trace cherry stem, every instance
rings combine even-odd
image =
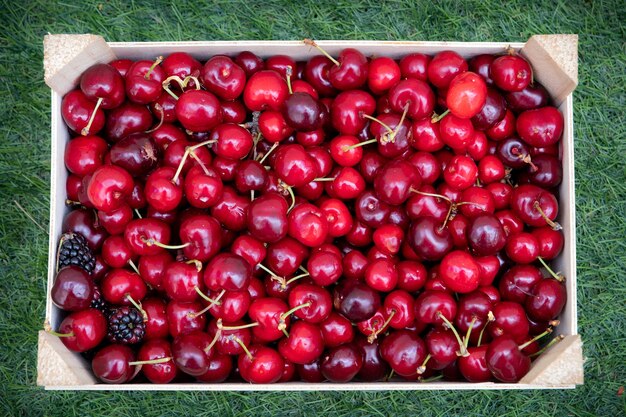
[[[532,162],[532,160],[531,156],[527,154],[523,154],[519,153],[519,151],[515,152],[513,151],[518,149],[517,148],[513,148],[511,151],[515,156],[516,154],[518,158],[525,163],[529,164],[531,168],[532,171],[534,172],[538,171],[539,168]]]
[[[292,187],[287,184],[283,181],[279,179],[279,185],[282,189],[287,191],[290,195],[291,199],[291,203],[287,211],[288,214],[294,207],[296,201],[294,191],[293,193]]]
[[[550,274],[555,279],[560,282],[564,282],[565,278],[561,275],[559,273],[555,273],[544,260],[544,259],[540,257],[536,257],[544,267]]]
[[[519,349],[522,350],[534,342],[549,334],[553,332],[553,329],[549,326],[544,332],[536,336],[530,340],[519,346]]]
[[[148,71],[144,76],[145,81],[146,80],[150,80],[150,78],[151,74],[158,64],[159,65],[163,60],[163,56],[158,56],[154,62],[151,66]]]
[[[333,181],[337,178],[316,178],[312,181],[317,182],[328,182]]]
[[[396,127],[391,134],[390,139],[389,137],[389,142],[395,142],[395,138],[401,127],[406,117],[408,110],[410,102],[411,101],[407,102],[404,108],[404,110],[400,120]]]
[[[451,204],[453,204],[450,198],[440,194],[431,193],[420,191],[412,187],[410,187],[409,191],[420,195],[428,196],[442,199],[450,203]]]
[[[260,164],[264,164],[263,163],[268,156],[272,153],[279,144],[279,142],[275,142],[272,146],[267,152],[261,159],[259,162]]]
[[[250,198],[251,202],[254,201],[255,197],[255,190],[251,190],[250,193],[251,197]]]
[[[422,363],[417,369],[417,373],[420,375],[424,373],[426,370],[426,366],[427,364],[431,358],[431,355],[430,352]]]
[[[305,45],[312,46],[316,48],[332,62],[337,66],[341,66],[340,65],[339,61],[334,58],[327,52],[317,44],[314,40],[310,39],[304,39],[303,41]]]
[[[238,336],[234,335],[232,335],[232,339],[242,347],[246,354],[249,359],[249,360],[253,360],[254,358],[245,344]]]
[[[196,76],[190,75],[183,80],[184,87],[186,87],[191,79],[192,80],[194,81],[194,85],[196,90],[200,90],[200,84],[199,80]]]
[[[210,351],[217,342],[221,336],[222,333],[219,327],[212,341],[211,342],[204,351],[207,353]]]
[[[464,346],[467,348],[473,327],[475,324],[477,320],[477,316],[473,316],[472,320],[469,326],[464,339]]]
[[[210,176],[210,173],[208,169],[202,160],[193,152],[189,154],[197,163],[202,169],[204,171],[205,175]]]
[[[182,171],[184,165],[190,153],[193,153],[194,150],[206,145],[216,143],[218,140],[208,140],[186,148],[185,152],[182,157],[176,172],[174,176],[171,181],[172,183],[176,183]]]
[[[440,115],[435,115],[431,118],[431,122],[433,123],[437,123],[438,122],[446,116],[450,111],[448,108],[446,111],[445,111]]]
[[[134,211],[138,218],[141,219],[143,218],[138,209],[134,209]]]
[[[140,275],[138,268],[132,260],[133,259],[129,259],[128,262],[129,266],[139,275]]]
[[[370,334],[367,339],[370,344],[374,342],[374,341],[380,333],[384,331],[384,330],[389,324],[396,313],[397,311],[394,309],[392,309],[390,314],[381,327]]]
[[[293,91],[291,82],[292,70],[290,66],[289,65],[286,69],[286,80],[288,88],[289,93],[290,95],[293,94]]]
[[[143,322],[147,322],[148,320],[148,316],[146,312],[142,307],[141,303],[134,300],[130,294],[131,293],[127,293],[125,296],[128,301],[136,308],[139,310],[142,316],[143,320]]]
[[[394,130],[387,124],[376,118],[376,117],[365,114],[362,114],[362,117],[370,120],[376,122],[382,126],[387,130],[389,134],[393,134]]]
[[[213,299],[209,297],[201,291],[199,287],[195,286],[194,289],[200,296],[202,298],[206,301],[210,303],[208,307],[198,313],[189,313],[194,315],[197,316],[207,311],[214,305],[221,305],[220,299],[221,299],[224,294],[225,294],[226,290],[222,290],[218,296],[214,299]]]
[[[283,320],[290,316],[293,313],[301,309],[310,307],[312,304],[310,301],[309,302],[299,305],[295,307],[280,315],[280,318]]]
[[[54,336],[61,337],[73,337],[75,336],[74,332],[66,333],[59,333],[53,330],[52,329],[50,323],[46,321],[44,324],[44,330],[45,332]]]
[[[273,277],[280,279],[283,279],[277,275],[272,271],[268,268],[261,264],[258,264],[258,266]]]
[[[155,239],[142,237],[141,240],[148,246],[157,246],[161,248],[166,249],[174,250],[183,249],[191,245],[191,241],[184,244],[178,245],[167,245],[157,241]]]
[[[201,271],[203,266],[201,262],[199,260],[195,259],[190,259],[192,260],[188,260],[184,263],[192,265],[190,264],[193,264],[196,268],[198,273],[199,272]]]
[[[445,323],[445,327],[447,327],[452,331],[456,338],[460,348],[461,349],[457,352],[456,352],[458,356],[462,356],[465,357],[469,356],[469,353],[466,348],[453,324],[440,312],[436,313],[440,319]]]
[[[555,231],[562,230],[562,226],[558,223],[551,220],[545,213],[541,207],[539,202],[535,201],[533,205],[534,208],[539,211],[539,212],[549,226]]]
[[[551,347],[561,341],[566,337],[562,334],[557,336],[553,339],[544,347],[538,351],[529,355],[532,358],[540,355],[550,348]]]
[[[388,375],[386,376],[385,381],[389,381],[394,375],[394,373],[395,373],[393,369],[392,369]]]
[[[284,287],[285,287],[299,279],[309,276],[310,275],[308,272],[296,276],[292,278],[285,282]]]
[[[157,364],[166,363],[172,360],[174,358],[170,357],[163,357],[165,358],[161,358],[143,361],[134,361],[127,363],[132,366],[140,365],[144,365]]]
[[[360,142],[356,144],[348,146],[342,148],[343,152],[348,152],[348,151],[353,149],[371,144],[379,142],[377,141],[379,140],[375,138],[366,141]]]
[[[488,317],[487,322],[483,327],[480,332],[478,341],[477,342],[477,347],[480,347],[484,333],[484,332],[488,325],[490,321],[491,322],[495,321],[495,317],[491,311],[488,312]]]
[[[89,131],[91,127],[96,115],[99,108],[103,100],[103,98],[98,98],[98,99],[93,111],[87,124],[81,131],[81,136],[85,136],[89,135]]]
[[[222,322],[220,318],[217,325],[219,329],[226,331],[231,331],[250,328],[258,326],[259,324],[258,322],[254,322],[249,324],[237,326],[222,326]]]
[[[160,112],[160,120],[158,124],[154,127],[151,129],[145,131],[145,133],[151,133],[155,131],[161,127],[164,122],[165,113],[162,107],[159,103],[155,103],[154,107],[156,111]]]

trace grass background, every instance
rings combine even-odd
[[[624,113],[626,76],[625,27],[626,4],[622,1],[549,1],[530,4],[524,1],[478,0],[453,2],[371,1],[335,1],[301,0],[299,5],[274,1],[200,2],[88,1],[79,5],[75,2],[0,0],[0,415],[138,415],[323,415],[531,415],[625,415],[626,395],[618,396],[618,388],[626,383],[626,222],[626,142]],[[579,327],[584,343],[586,384],[574,390],[524,392],[232,393],[99,393],[47,392],[36,386],[36,341],[44,317],[49,191],[50,125],[49,90],[43,82],[42,40],[45,33],[97,33],[112,41],[243,39],[384,39],[484,41],[524,41],[534,33],[580,33],[580,84],[575,94],[575,135],[578,238],[578,295]],[[27,217],[26,211],[44,230]]]

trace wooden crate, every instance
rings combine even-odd
[[[414,390],[550,389],[572,388],[583,383],[583,364],[582,343],[577,329],[576,288],[576,253],[573,136],[573,110],[572,93],[577,84],[577,35],[534,35],[525,43],[489,42],[340,41],[317,41],[332,54],[336,54],[344,47],[355,47],[367,55],[383,55],[396,58],[412,52],[432,54],[445,50],[454,50],[466,58],[483,53],[500,54],[509,46],[521,52],[532,64],[535,78],[547,88],[565,118],[562,146],[563,181],[560,187],[560,212],[558,220],[563,227],[565,245],[562,254],[553,262],[553,266],[567,277],[566,281],[568,300],[555,333],[564,335],[565,339],[551,348],[535,361],[529,373],[518,384],[446,382],[423,383],[398,381],[366,383],[356,382],[342,384],[293,382],[268,385],[253,385],[245,383],[183,383],[163,385],[136,383],[120,385],[99,384],[91,372],[90,365],[78,354],[68,351],[58,338],[39,331],[37,384],[53,390],[134,390],[283,391]],[[45,81],[51,88],[51,176],[49,264],[46,311],[46,319],[55,329],[60,323],[60,311],[51,303],[50,292],[55,275],[55,255],[63,218],[67,212],[64,186],[67,176],[63,160],[65,146],[70,137],[62,119],[60,110],[62,97],[76,86],[82,72],[93,64],[109,62],[117,58],[148,59],[178,51],[188,52],[201,61],[215,54],[234,54],[247,49],[263,57],[284,53],[298,59],[305,59],[318,53],[315,49],[304,45],[301,41],[240,41],[190,42],[106,42],[102,37],[94,35],[47,35],[44,40],[44,59]]]

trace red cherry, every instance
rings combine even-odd
[[[164,301],[159,298],[149,298],[143,300],[141,305],[148,319],[145,323],[145,333],[144,340],[159,339],[167,338],[169,335],[169,325],[166,310],[166,305]]]
[[[255,72],[249,79],[244,88],[243,97],[246,107],[252,111],[259,111],[267,109],[276,111],[280,111],[281,107],[289,94],[287,85],[285,81],[276,71],[268,70]]]
[[[318,326],[302,321],[298,321],[293,324],[289,330],[289,336],[279,342],[278,349],[281,355],[288,360],[297,364],[305,364],[310,363],[320,357],[323,353],[324,345],[322,334]]]
[[[457,74],[465,72],[468,68],[468,64],[460,55],[453,51],[442,51],[435,55],[428,65],[427,72],[429,81],[438,88],[447,88],[451,81]]]
[[[107,113],[106,122],[104,133],[109,140],[114,143],[133,133],[146,132],[152,125],[153,118],[149,109],[143,105],[131,102],[126,102],[121,105],[113,109]],[[92,134],[95,131],[91,129]]]
[[[175,338],[181,335],[191,333],[198,330],[204,330],[206,327],[206,316],[203,314],[197,315],[196,313],[203,309],[201,302],[190,302],[170,301],[166,307],[166,315],[169,328],[169,334]]]
[[[152,339],[144,342],[137,354],[137,360],[149,362],[157,360],[159,363],[150,363],[141,365],[141,370],[146,378],[152,383],[161,384],[165,384],[170,382],[177,376],[177,369],[172,359],[172,351],[170,343],[163,339]],[[165,358],[170,358],[170,361],[162,362]]]
[[[239,355],[238,364],[240,374],[244,380],[251,383],[258,384],[274,383],[279,381],[283,374],[284,366],[284,360],[275,350],[265,346],[253,346],[249,348],[249,353]]]
[[[471,186],[475,182],[478,175],[478,169],[472,159],[466,156],[461,155],[457,155],[452,158],[443,171],[443,177],[446,183],[455,190],[463,190]]]
[[[402,114],[408,104],[407,116],[414,120],[418,120],[432,115],[435,105],[435,96],[430,86],[425,82],[418,79],[409,78],[401,81],[389,90],[389,103],[392,110],[397,113]]]
[[[124,200],[132,191],[134,184],[132,178],[128,172],[121,168],[114,166],[102,166],[94,171],[88,185],[87,192],[90,202],[99,210],[109,212],[118,208],[123,204]]]
[[[504,55],[495,59],[490,66],[489,74],[496,86],[505,91],[520,91],[528,86],[532,79],[532,70],[529,63],[523,58],[518,55]]]
[[[86,135],[93,135],[98,133],[105,126],[105,116],[103,111],[99,109],[97,103],[93,102],[80,90],[74,90],[64,96],[61,105],[61,112],[63,119],[68,127],[75,132]]]
[[[96,347],[102,342],[106,335],[107,331],[107,320],[100,311],[93,308],[77,311],[70,314],[61,322],[58,332],[49,331],[52,335],[59,336],[62,342],[69,350],[77,352],[84,352]]]
[[[386,57],[376,57],[369,63],[368,82],[368,86],[370,90],[379,95],[383,93],[391,88],[400,81],[401,72],[401,68],[393,59]]]
[[[423,340],[414,333],[408,330],[398,330],[393,332],[383,340],[380,346],[380,352],[381,356],[391,367],[397,374],[405,377],[409,377],[415,375],[419,366],[421,365],[426,357],[426,346]]]
[[[105,383],[112,384],[119,384],[128,382],[134,378],[139,370],[136,365],[132,364],[135,359],[135,355],[131,348],[127,346],[118,344],[112,344],[105,347],[98,351],[92,360],[92,370],[97,378]]]
[[[177,118],[184,128],[194,132],[204,132],[209,131],[222,122],[222,112],[219,101],[212,93],[202,90],[189,90],[182,93],[176,104],[175,110]]]
[[[346,318],[340,314],[333,311],[332,310],[328,317],[320,323],[320,327],[324,340],[324,344],[328,347],[336,347],[351,342],[355,336],[351,322]]]
[[[555,144],[561,137],[563,131],[564,123],[563,116],[559,110],[554,107],[548,106],[537,109],[528,110],[520,114],[516,122],[517,131],[523,141],[532,146],[539,147],[546,147]]]
[[[488,369],[491,371],[495,378],[503,382],[518,382],[523,376],[527,374],[530,369],[530,358],[521,352],[515,340],[508,336],[501,336],[489,343],[485,357]]]
[[[480,271],[472,256],[463,251],[455,250],[445,255],[440,264],[439,271],[441,277],[445,285],[452,290],[459,293],[468,293],[477,289],[480,281],[479,279]]]
[[[87,272],[78,266],[70,265],[61,269],[56,276],[51,291],[51,298],[54,304],[60,308],[67,311],[76,311],[83,310],[89,307],[94,295],[94,284]]]
[[[458,358],[458,362],[459,370],[465,379],[471,382],[489,382],[492,378],[492,374],[487,366],[486,359],[486,353],[489,346],[487,345],[483,345],[479,347],[468,347],[469,356]]]
[[[84,136],[74,138],[67,143],[65,150],[64,159],[65,165],[70,172],[81,177],[92,174],[103,164],[104,156],[108,149],[107,143],[101,138],[97,136]]]
[[[541,280],[534,284],[529,295],[525,301],[525,308],[529,318],[535,321],[548,321],[556,318],[562,311],[567,301],[567,293],[564,283],[552,278],[547,278]]]
[[[376,108],[376,103],[373,97],[369,94],[360,90],[353,90],[340,93],[333,101],[330,110],[331,119],[333,127],[339,131],[341,135],[350,135],[355,136],[359,134],[367,124],[367,120],[364,115],[372,116]]]
[[[488,324],[488,330],[491,336],[495,338],[502,335],[506,335],[512,337],[517,341],[522,342],[529,332],[529,323],[524,308],[518,303],[507,301],[503,301],[494,305],[492,312],[495,320]]]
[[[130,305],[139,301],[146,297],[147,288],[144,282],[138,274],[122,269],[113,269],[105,276],[101,282],[101,289],[104,299],[111,304],[124,305]]]
[[[224,100],[233,100],[239,97],[242,93],[245,87],[246,75],[244,70],[238,65],[232,61],[229,57],[219,55],[211,58],[204,64],[200,75],[200,79],[206,89]]]
[[[507,255],[513,262],[521,264],[526,264],[534,262],[539,255],[539,243],[535,236],[529,233],[523,232],[512,236],[510,236],[506,244],[505,249]]]
[[[273,193],[268,193],[254,200],[248,208],[247,223],[248,221],[248,228],[253,237],[265,242],[276,242],[285,237],[288,230],[287,212],[288,206],[284,198],[277,194]]]
[[[198,214],[189,217],[181,223],[179,231],[179,236],[182,243],[186,245],[183,249],[184,254],[189,259],[196,259],[201,262],[206,262],[219,252],[221,245],[222,232],[219,222],[214,218],[208,215]]]
[[[487,95],[487,87],[485,81],[478,75],[472,72],[464,72],[454,77],[448,87],[446,99],[446,103],[451,113],[457,117],[466,119],[471,118],[478,114],[486,103]]]
[[[455,300],[449,292],[438,290],[425,290],[415,301],[414,308],[415,316],[418,321],[422,323],[444,325],[442,317],[450,321],[454,320],[457,312],[457,306]]]
[[[183,372],[192,376],[197,376],[207,373],[209,366],[209,362],[214,353],[214,349],[210,348],[211,344],[211,338],[206,332],[196,331],[176,337],[172,345],[172,352],[175,364]]]
[[[374,186],[377,196],[383,201],[389,204],[396,205],[404,203],[409,197],[412,189],[418,189],[421,184],[421,178],[416,168],[408,162],[400,159],[396,159],[386,164],[379,172],[375,179]]]

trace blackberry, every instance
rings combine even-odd
[[[109,306],[102,296],[99,286],[95,284],[94,289],[94,294],[91,302],[90,307],[100,310],[105,316],[105,317],[109,315]]]
[[[145,334],[145,324],[141,312],[134,307],[123,306],[111,310],[108,319],[108,340],[114,343],[133,344],[141,342]]]
[[[57,253],[57,271],[66,266],[71,265],[75,265],[90,273],[94,270],[96,263],[95,257],[88,245],[86,238],[82,234],[71,232],[63,234],[60,239],[58,252]]]

